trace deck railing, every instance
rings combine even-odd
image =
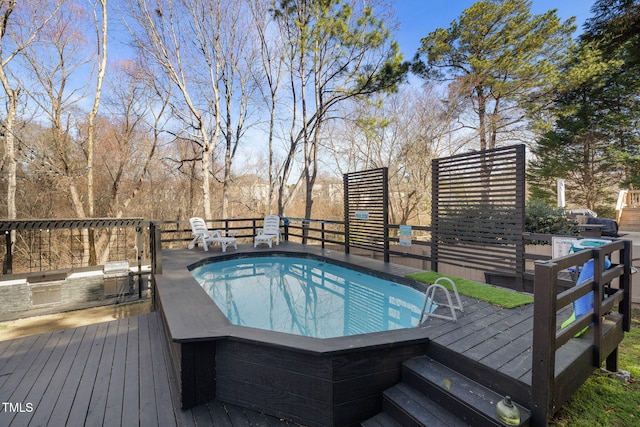
[[[27,220],[0,221],[0,232],[5,233],[4,246],[4,254],[2,274],[25,274],[62,269],[80,268],[103,265],[109,261],[128,261],[132,263],[140,263],[147,254],[145,240],[147,222],[140,218],[97,218],[93,219]]]
[[[608,370],[617,371],[617,347],[623,336],[622,330],[629,331],[631,324],[631,241],[616,241],[605,245],[547,261],[540,261],[535,265],[534,308],[532,387],[532,406],[533,418],[538,425],[546,425],[546,421],[554,411],[573,391],[572,386],[558,379],[559,370],[566,373],[566,378],[570,378],[577,388],[583,381],[575,379],[585,374],[584,360],[590,361],[591,367],[598,368],[605,359]],[[557,293],[559,273],[569,268],[577,268],[592,259],[594,260],[594,277],[562,293]],[[563,329],[557,327],[558,311],[591,292],[593,299],[593,308]],[[581,336],[579,340],[591,340],[589,346],[572,362],[562,359],[563,367],[556,366],[556,352],[584,329],[591,326],[591,331]],[[618,314],[611,327],[611,317],[604,317],[615,309]],[[605,258],[616,263],[605,270]]]

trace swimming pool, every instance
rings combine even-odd
[[[317,338],[232,323],[223,311],[210,297],[190,272],[206,265],[222,265],[228,261],[242,264],[248,259],[258,257],[258,262],[268,264],[282,257],[290,257],[328,264],[322,266],[323,272],[338,266],[366,275],[365,285],[373,278],[380,278],[413,288],[424,298],[425,285],[401,277],[417,269],[394,266],[392,274],[386,263],[356,256],[309,246],[288,244],[297,250],[241,248],[233,253],[218,254],[202,251],[162,250],[162,273],[155,276],[157,310],[161,312],[172,361],[173,373],[182,407],[186,409],[213,399],[253,409],[310,426],[346,426],[355,425],[381,411],[382,391],[402,380],[402,362],[414,357],[426,355],[429,340],[424,325],[325,338]],[[293,275],[306,277],[311,304],[306,303],[307,293],[289,294],[297,299],[299,310],[315,306],[322,293],[344,293],[355,307],[377,305],[376,315],[388,323],[398,318],[416,316],[414,308],[408,309],[388,295],[378,298],[387,303],[378,305],[363,284],[346,286],[336,277],[320,285],[320,272],[311,274],[299,267]],[[260,267],[258,276],[277,281],[269,268]],[[344,302],[338,302],[334,308],[344,311]],[[351,324],[347,329],[354,332],[362,330]],[[259,311],[269,311],[268,301]],[[231,266],[237,273],[243,271]]]
[[[193,269],[191,273],[232,324],[316,338],[329,338],[415,327],[418,323],[425,296],[416,289],[317,259],[278,256],[245,258],[209,263]]]

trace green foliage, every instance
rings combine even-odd
[[[297,67],[306,68],[305,72],[311,80],[315,80],[316,87],[321,89],[326,107],[347,98],[366,96],[377,92],[394,91],[405,78],[409,67],[404,61],[396,42],[390,39],[391,34],[384,21],[375,14],[372,8],[366,5],[358,8],[343,0],[323,0],[319,1],[297,0],[280,0],[272,9],[273,16],[287,27],[292,56],[296,56]]]
[[[454,281],[459,293],[474,298],[505,308],[513,308],[528,304],[533,303],[533,298],[529,295],[523,294],[513,291],[452,276],[442,274],[432,271],[426,271],[405,276],[424,283],[431,284],[441,277],[446,277]],[[446,288],[452,290],[448,283],[440,283]]]
[[[569,235],[576,234],[573,223],[566,215],[562,208],[553,208],[542,201],[538,200],[532,200],[526,205],[525,212],[525,231],[532,233],[563,235]]]
[[[530,14],[530,0],[486,0],[476,2],[446,29],[438,28],[423,38],[412,67],[413,72],[427,79],[437,79],[455,81],[452,86],[461,91],[461,95],[472,99],[476,115],[481,149],[495,147],[496,133],[502,129],[508,129],[514,118],[522,116],[524,110],[535,110],[551,93],[552,84],[559,79],[558,66],[564,58],[564,52],[571,44],[572,20],[562,23],[554,10],[538,15]]]
[[[555,117],[555,122],[540,139],[532,151],[536,158],[530,165],[530,172],[541,185],[555,178],[565,177],[569,201],[593,210],[610,202],[610,188],[616,184],[624,188],[636,187],[640,182],[640,105],[639,100],[640,86],[640,4],[637,0],[598,0],[593,8],[595,16],[588,21],[577,49],[572,54],[563,73],[563,79],[557,86],[552,111]]]

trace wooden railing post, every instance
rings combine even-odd
[[[153,222],[151,222],[149,230],[150,234],[150,248],[151,258],[152,274],[162,274],[162,255],[161,253],[162,249],[161,236],[162,230]]]
[[[618,310],[623,316],[623,330],[629,332],[631,328],[632,302],[632,286],[631,271],[633,260],[632,250],[633,246],[631,240],[623,240],[624,247],[620,255],[620,262],[624,264],[624,272],[619,281],[619,285],[623,292],[623,299],[619,304]]]
[[[605,256],[602,255],[601,248],[597,247],[592,250],[594,267],[593,286],[593,313],[592,320],[593,324],[594,350],[594,362],[599,364],[601,360],[602,340],[603,333],[602,322],[602,312],[603,290],[602,275],[605,269]]]
[[[3,274],[7,275],[8,274],[12,274],[12,266],[13,262],[12,255],[12,248],[14,239],[12,238],[12,234],[16,232],[13,231],[5,231],[6,248],[5,259],[3,265]]]
[[[534,305],[532,363],[531,394],[532,426],[546,426],[548,418],[551,414],[551,404],[553,396],[555,372],[556,331],[557,291],[557,275],[554,262],[537,262],[535,266]]]

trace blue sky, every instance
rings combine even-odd
[[[412,59],[420,44],[420,39],[424,37],[437,28],[448,28],[451,22],[458,19],[464,10],[478,0],[396,0],[395,5],[396,15],[400,25],[396,38],[406,59]],[[585,20],[591,16],[590,10],[596,0],[532,0],[532,13],[538,14],[543,13],[551,9],[557,9],[557,14],[563,21],[575,15],[578,28],[576,36],[582,32],[581,27]]]

